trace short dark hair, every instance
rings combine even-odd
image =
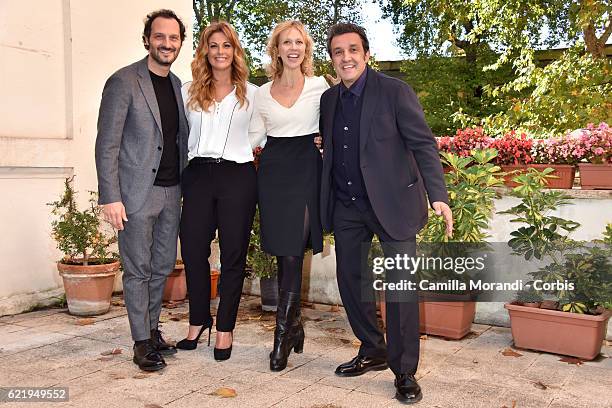
[[[145,47],[148,51],[149,47],[147,41],[150,37],[152,28],[152,24],[155,19],[159,17],[163,18],[172,19],[176,20],[179,25],[181,42],[183,42],[185,38],[185,34],[186,30],[185,26],[181,19],[176,15],[174,11],[167,9],[162,9],[151,12],[147,15],[144,22],[144,29],[142,39]]]
[[[369,52],[369,42],[364,28],[358,25],[351,23],[338,23],[333,25],[328,29],[327,38],[327,49],[330,56],[332,55],[331,46],[331,42],[334,37],[344,34],[350,33],[354,33],[358,34],[361,39],[364,52]]]

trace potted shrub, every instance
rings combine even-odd
[[[578,357],[589,360],[594,358],[599,354],[610,314],[609,308],[612,303],[612,284],[610,280],[612,265],[609,260],[612,255],[612,228],[608,229],[605,239],[599,247],[573,241],[568,238],[569,233],[579,227],[578,223],[550,215],[550,212],[567,203],[568,197],[561,192],[543,190],[547,173],[532,170],[516,178],[520,185],[512,192],[521,199],[521,203],[504,212],[516,216],[510,221],[528,224],[511,233],[513,237],[509,242],[514,254],[520,255],[529,260],[533,258],[546,261],[538,270],[528,273],[534,280],[528,283],[535,289],[535,282],[554,284],[546,289],[537,289],[541,294],[550,296],[558,308],[548,309],[527,307],[516,302],[504,305],[509,312],[513,338],[516,347],[531,349]]]
[[[587,163],[579,163],[581,188],[586,189],[612,189],[612,130],[607,124],[602,122],[599,126],[595,127],[593,124],[589,124],[586,128],[572,133],[579,135],[579,146]]]
[[[89,206],[82,211],[77,208],[76,201],[76,194],[72,186],[73,177],[65,179],[65,189],[59,200],[48,204],[52,209],[52,214],[57,217],[52,223],[52,235],[64,257],[56,264],[63,281],[69,313],[81,316],[91,316],[106,313],[110,308],[114,279],[120,267],[117,254],[110,251],[110,246],[116,242],[116,236],[103,228],[101,217],[101,209],[97,204],[96,193],[90,192]]]
[[[495,160],[496,164],[500,165],[502,170],[508,174],[504,178],[504,183],[511,188],[517,185],[512,179],[512,175],[524,172],[528,164],[532,163],[533,159],[531,153],[533,145],[533,140],[524,133],[517,136],[514,130],[507,133],[502,137],[491,140],[490,147],[496,149],[498,154]]]
[[[522,306],[529,307],[539,308],[543,300],[543,297],[541,293],[537,291],[531,286],[517,292],[516,299],[516,303]]]
[[[444,242],[483,243],[488,236],[485,231],[488,227],[494,210],[493,201],[497,194],[494,187],[501,185],[503,181],[500,167],[492,163],[498,154],[495,149],[472,150],[471,156],[463,157],[454,154],[442,152],[442,161],[453,169],[445,176],[454,222],[454,234],[450,240],[445,234],[445,225],[441,217],[431,216],[428,223],[418,236],[419,243],[440,243]],[[475,303],[472,299],[474,294],[456,291],[451,293],[434,293],[420,294],[420,323],[422,332],[457,339],[462,338],[470,332],[475,313]],[[438,273],[438,278],[445,279],[446,275]]]
[[[259,278],[262,310],[267,311],[276,311],[278,300],[278,284],[276,274],[277,269],[276,262],[276,258],[264,252],[261,246],[260,233],[259,212],[257,209],[254,219],[249,247],[247,255],[247,262],[250,276]]]

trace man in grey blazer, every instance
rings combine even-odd
[[[123,266],[123,290],[134,346],[134,361],[142,370],[154,371],[164,368],[166,364],[162,356],[175,353],[176,349],[164,341],[158,328],[164,284],[175,263],[180,215],[180,175],[187,163],[187,147],[188,129],[180,90],[181,82],[169,69],[178,56],[185,36],[185,26],[172,10],[159,10],[147,15],[142,41],[149,54],[145,58],[114,73],[107,81],[103,91],[98,120],[98,131],[95,151],[99,193],[99,202],[103,207],[103,215],[119,232],[119,248]]]

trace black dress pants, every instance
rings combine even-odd
[[[227,161],[216,163],[203,163],[194,157],[183,174],[183,205],[180,228],[181,252],[185,267],[189,297],[189,320],[191,325],[204,325],[212,320],[210,309],[210,266],[208,260],[210,253],[210,245],[218,228],[221,268],[219,293],[220,299],[217,314],[216,327],[218,331],[228,332],[234,330],[244,280],[246,259],[257,198],[256,173],[253,163],[238,163]]]
[[[385,257],[394,257],[398,254],[412,256],[416,255],[416,242],[414,238],[401,242],[394,241],[383,229],[371,208],[363,212],[353,205],[345,205],[337,200],[335,206],[333,219],[337,267],[337,279],[341,297],[351,327],[355,335],[361,342],[359,354],[370,357],[386,357],[390,367],[395,374],[416,374],[419,358],[419,311],[416,291],[385,294],[386,307],[387,346],[384,336],[377,323],[372,271],[367,266],[368,253],[374,233],[379,237]],[[413,280],[405,270],[385,270],[386,282],[399,282],[403,279]]]

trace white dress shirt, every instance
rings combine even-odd
[[[204,157],[221,158],[239,163],[254,161],[248,131],[254,105],[254,97],[257,87],[247,81],[247,103],[241,107],[236,95],[236,87],[220,102],[214,102],[209,111],[193,110],[188,109],[189,91],[192,82],[186,82],[181,89],[189,126],[188,151],[189,161],[195,157]]]
[[[254,110],[249,129],[249,136],[252,147],[265,144],[266,136],[281,137],[290,137],[301,136],[319,132],[320,98],[323,92],[329,88],[326,80],[322,77],[305,77],[304,87],[299,97],[291,107],[287,108],[274,99],[270,93],[272,82],[267,82],[255,91]]]

